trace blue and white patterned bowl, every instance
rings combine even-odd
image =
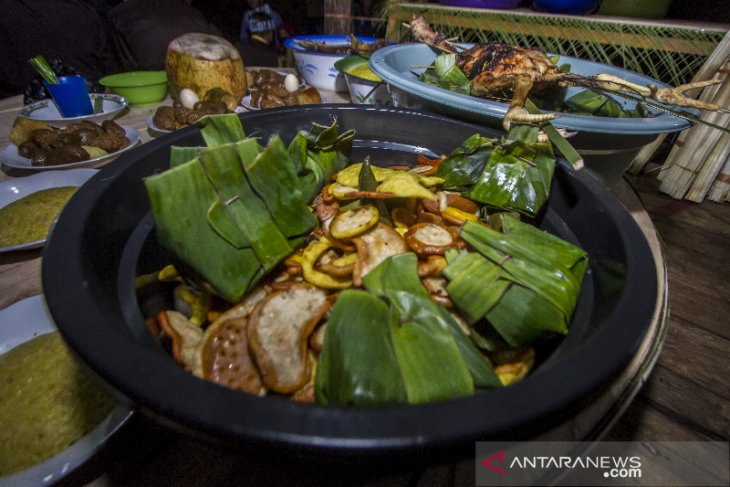
[[[284,42],[285,47],[292,50],[298,72],[307,84],[318,89],[341,92],[347,92],[348,88],[343,75],[334,66],[335,62],[351,54],[349,52],[341,53],[332,53],[308,50],[300,45],[301,42],[307,42],[322,43],[335,46],[350,46],[350,36],[340,35],[304,35],[287,38]],[[356,37],[360,42],[374,43],[377,39],[370,37]]]

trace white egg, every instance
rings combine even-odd
[[[180,91],[179,98],[182,105],[187,108],[193,109],[195,104],[199,101],[199,97],[192,89],[185,88]]]
[[[299,80],[297,76],[293,74],[287,74],[284,80],[284,86],[286,90],[290,93],[296,92],[299,87]]]

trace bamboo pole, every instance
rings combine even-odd
[[[324,34],[348,35],[353,32],[352,25],[352,0],[324,0]]]
[[[680,199],[685,197],[705,164],[715,165],[724,162],[724,158],[720,161],[713,161],[709,160],[715,149],[715,145],[719,143],[727,145],[728,141],[723,136],[723,132],[704,125],[697,125],[684,132],[683,139],[687,142],[682,145],[676,144],[672,149],[662,170],[661,182],[659,190],[675,198]],[[712,101],[721,106],[728,106],[730,102],[730,83],[726,78],[716,96]],[[703,115],[703,120],[723,126],[727,126],[730,121],[730,115],[717,112],[710,112]]]
[[[727,61],[730,50],[730,32],[728,32],[692,79],[692,82],[708,80],[715,76]],[[669,134],[664,133],[659,135],[655,140],[641,149],[630,165],[628,172],[632,174],[638,174],[647,162],[648,163]],[[699,99],[703,101],[709,101],[715,96],[719,88],[718,86],[709,87],[702,91]]]
[[[723,168],[715,180],[708,194],[708,198],[712,201],[720,203],[725,202],[730,202],[730,156],[728,156],[725,161]]]
[[[693,182],[685,198],[685,199],[696,202],[701,202],[704,198],[724,165],[724,163],[730,153],[730,134],[722,133],[722,135],[709,153],[697,176]]]

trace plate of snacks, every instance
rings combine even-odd
[[[57,127],[41,122],[18,118],[11,129],[10,142],[0,153],[0,162],[8,167],[27,170],[42,171],[83,167],[96,167],[107,163],[135,146],[140,140],[140,135],[134,128],[118,124],[111,120],[105,120],[100,123],[86,120],[61,127]]]

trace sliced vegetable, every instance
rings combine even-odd
[[[457,237],[457,235],[446,227],[433,223],[418,223],[409,228],[405,235],[405,240],[411,250],[422,256],[433,255],[443,255],[448,249],[461,248],[465,247],[465,242]]]
[[[353,286],[353,280],[346,277],[337,277],[315,269],[315,264],[322,254],[331,248],[331,244],[323,241],[312,241],[303,252],[301,264],[303,276],[306,281],[312,284],[325,289],[345,289]]]
[[[225,386],[258,395],[263,395],[266,391],[258,370],[249,351],[247,332],[249,321],[247,317],[238,317],[218,321],[207,328],[198,350],[199,360],[199,376]]]
[[[368,231],[356,237],[352,240],[356,247],[358,258],[353,273],[353,283],[358,286],[361,285],[363,277],[389,256],[400,254],[408,251],[408,247],[402,237],[391,227],[382,223],[378,223]]]
[[[354,237],[368,230],[378,222],[380,213],[376,207],[372,205],[367,205],[354,209],[345,211],[335,216],[330,225],[329,230],[332,236],[339,239],[346,239]]]
[[[203,337],[203,331],[199,326],[191,322],[180,312],[170,310],[168,311],[162,311],[158,316],[158,322],[163,331],[172,339],[173,357],[188,370],[192,370],[194,366],[194,359],[196,350]]]
[[[266,387],[273,391],[284,394],[291,393],[304,386],[310,377],[311,365],[308,357],[307,344],[310,335],[317,324],[331,306],[324,291],[308,284],[302,283],[292,285],[289,289],[276,291],[268,296],[256,306],[249,319],[247,335],[254,358]]]

